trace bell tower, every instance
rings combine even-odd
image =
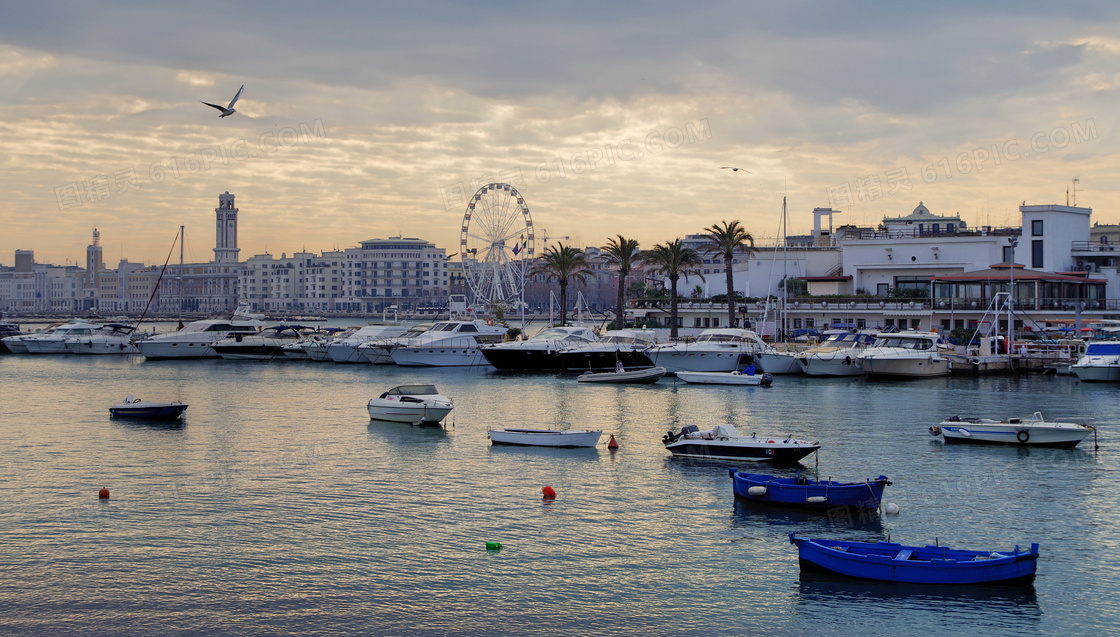
[[[215,255],[214,262],[219,263],[239,263],[239,249],[237,245],[237,220],[238,210],[234,205],[235,196],[227,192],[219,195],[219,205],[215,210],[217,216],[216,221],[216,242],[214,251]]]

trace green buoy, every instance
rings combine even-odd
[[[486,541],[486,550],[490,551],[491,550],[499,550],[503,547],[500,542],[492,541]]]

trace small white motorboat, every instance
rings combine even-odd
[[[1035,412],[1031,417],[996,420],[954,416],[938,425],[929,428],[930,435],[943,437],[946,443],[1014,444],[1018,445],[1062,447],[1074,447],[1096,430],[1093,427],[1076,423],[1046,422],[1040,412]]]
[[[189,406],[181,401],[171,402],[161,402],[143,401],[136,398],[132,395],[128,395],[123,403],[110,407],[110,414],[114,417],[159,420],[172,420],[180,418]]]
[[[602,434],[602,430],[556,430],[507,428],[488,431],[488,435],[493,444],[555,447],[592,447],[596,446]]]
[[[398,386],[368,401],[367,409],[371,419],[425,425],[437,425],[453,410],[453,401],[449,398],[439,394],[435,386],[418,384]]]
[[[791,436],[756,435],[742,436],[732,424],[724,424],[705,431],[694,425],[683,426],[678,434],[670,431],[661,439],[666,448],[675,456],[711,459],[783,462],[789,463],[796,462],[818,450],[820,443],[795,439]]]
[[[627,370],[620,366],[616,371],[604,372],[586,372],[577,377],[577,382],[596,383],[655,383],[667,374],[667,369],[663,367],[651,367]]]
[[[772,375],[768,373],[757,375],[753,373],[753,369],[748,369],[746,373],[738,371],[728,372],[692,372],[678,371],[675,376],[687,383],[698,384],[716,384],[725,385],[770,386],[773,381]]]

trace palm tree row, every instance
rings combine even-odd
[[[625,292],[629,273],[638,265],[644,265],[667,277],[670,283],[670,337],[678,337],[678,280],[694,274],[705,280],[698,267],[704,262],[696,249],[685,246],[680,238],[661,244],[657,244],[650,250],[642,251],[637,240],[618,235],[601,247],[610,265],[618,269],[619,276],[617,294],[615,329],[622,329],[625,325]],[[718,255],[723,259],[728,302],[728,326],[735,324],[735,311],[732,264],[735,254],[751,255],[754,245],[754,237],[737,221],[725,221],[705,229],[704,238],[708,241],[701,249],[706,253]],[[591,271],[584,251],[558,243],[547,247],[538,264],[531,273],[546,275],[548,280],[557,279],[560,287],[561,324],[566,324],[567,287],[571,279],[584,282]]]

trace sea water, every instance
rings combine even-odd
[[[1051,376],[928,379],[894,383],[778,376],[771,388],[691,386],[666,378],[650,386],[585,385],[568,375],[503,375],[484,368],[428,369],[304,362],[147,361],[142,357],[12,356],[0,356],[0,474],[5,512],[0,518],[0,633],[65,635],[232,634],[630,635],[1073,634],[1098,635],[1120,628],[1114,593],[1120,582],[1118,469],[1120,388]],[[772,469],[849,481],[888,475],[885,501],[899,504],[899,516],[808,514],[735,502],[726,462],[673,459],[660,443],[665,431],[692,423],[703,428],[730,422],[742,431],[820,440],[821,451],[797,467]],[[806,536],[1002,550],[1041,544],[1037,580],[1031,589],[905,587],[801,575],[789,532]],[[1072,450],[944,445],[926,430],[947,416],[1024,417],[1037,410],[1047,417],[1098,425],[1100,450],[1091,437]],[[364,405],[372,396],[404,383],[433,383],[456,403],[443,428],[370,421]],[[492,448],[488,427],[602,428],[605,440],[595,449]],[[110,420],[108,408],[130,394],[146,400],[183,400],[190,405],[180,426]],[[558,493],[552,502],[540,497],[546,484]],[[614,453],[606,448],[607,433],[620,443]]]

